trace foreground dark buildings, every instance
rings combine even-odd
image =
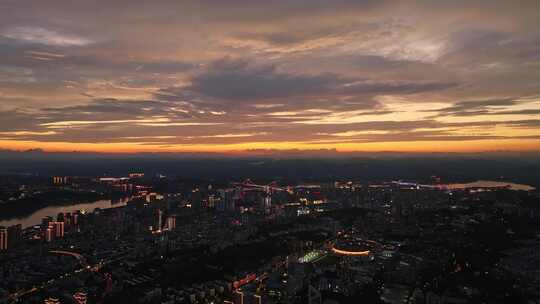
[[[502,183],[447,184],[438,176],[429,176],[420,182],[406,182],[321,179],[315,180],[221,180],[183,179],[132,172],[124,177],[32,176],[2,176],[2,219],[27,217],[46,206],[57,205],[68,207],[73,202],[91,202],[101,199],[123,200],[121,204],[111,204],[106,208],[72,211],[49,215],[26,227],[15,224],[0,228],[0,303],[521,303],[540,302],[540,194],[532,187]]]

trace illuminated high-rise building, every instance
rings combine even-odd
[[[73,296],[74,299],[77,304],[86,304],[87,302],[87,293],[82,291],[77,291]]]
[[[52,225],[52,228],[53,234],[55,238],[63,238],[64,236],[64,222],[55,221],[50,223],[50,228]]]
[[[261,198],[261,208],[265,213],[269,213],[271,208],[271,202],[272,200],[271,195],[267,194]]]
[[[174,230],[176,227],[176,216],[169,216],[167,219],[166,223],[168,231],[169,230]]]
[[[53,225],[49,225],[44,231],[44,239],[46,242],[50,242],[54,239],[54,235],[53,230],[54,229]]]
[[[152,192],[153,193],[148,193],[146,196],[146,202],[151,203],[161,200],[165,197],[164,196],[160,194]]]
[[[43,303],[46,304],[59,304],[61,303],[59,299],[54,297],[50,297],[46,299],[45,299]]]
[[[0,251],[4,251],[8,249],[8,232],[6,228],[4,227],[0,227]]]
[[[215,208],[216,204],[216,203],[218,199],[215,195],[212,194],[208,196],[208,202],[207,207],[210,208]]]
[[[58,185],[60,185],[67,184],[68,180],[68,177],[56,176],[54,176],[53,179],[53,184]]]
[[[138,178],[142,178],[144,177],[144,173],[140,172],[132,172],[134,173],[129,173],[128,177],[133,179]]]

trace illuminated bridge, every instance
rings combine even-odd
[[[268,192],[273,191],[285,191],[286,189],[277,186],[277,182],[273,182],[267,185],[261,185],[253,183],[250,179],[247,179],[242,182],[238,183],[231,183],[232,185],[246,190],[247,189],[259,190]]]

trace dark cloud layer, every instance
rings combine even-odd
[[[207,71],[194,77],[191,84],[186,89],[205,95],[212,97],[233,100],[252,100],[267,99],[285,97],[292,97],[300,95],[308,96],[318,94],[323,94],[339,85],[344,84],[344,80],[333,74],[309,75],[294,75],[278,72],[274,66],[250,66],[248,62],[239,60],[222,59],[212,63]]]
[[[503,99],[476,100],[472,101],[462,101],[454,103],[452,106],[437,110],[435,111],[440,113],[438,115],[445,115],[466,116],[490,113],[489,109],[512,106],[517,104],[518,102],[512,98],[507,98]]]
[[[456,83],[440,83],[374,82],[364,79],[357,80],[350,78],[343,78],[331,73],[315,75],[299,75],[289,74],[277,71],[276,66],[252,66],[248,61],[224,59],[213,62],[205,72],[194,77],[191,84],[186,89],[217,98],[242,100],[249,99],[253,100],[301,95],[325,94],[325,92],[371,94],[375,93],[398,94],[409,94],[427,91],[446,89],[457,85]]]

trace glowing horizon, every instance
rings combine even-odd
[[[5,142],[0,140],[0,144],[8,150],[19,151],[24,151],[40,149],[46,152],[83,152],[126,153],[161,152],[175,153],[222,153],[226,154],[247,153],[251,150],[266,151],[285,151],[298,150],[302,151],[331,150],[338,152],[393,152],[416,153],[436,152],[463,153],[499,152],[527,152],[540,151],[540,141],[528,142],[521,146],[516,146],[521,142],[512,140],[502,141],[485,140],[461,142],[456,144],[447,144],[452,147],[445,146],[445,142],[428,141],[418,142],[383,142],[359,144],[355,143],[348,143],[331,146],[323,144],[295,142],[289,143],[262,142],[215,145],[180,145],[164,147],[137,143],[79,143],[51,142],[47,143],[27,141],[22,142],[18,141],[10,147],[10,142]]]

